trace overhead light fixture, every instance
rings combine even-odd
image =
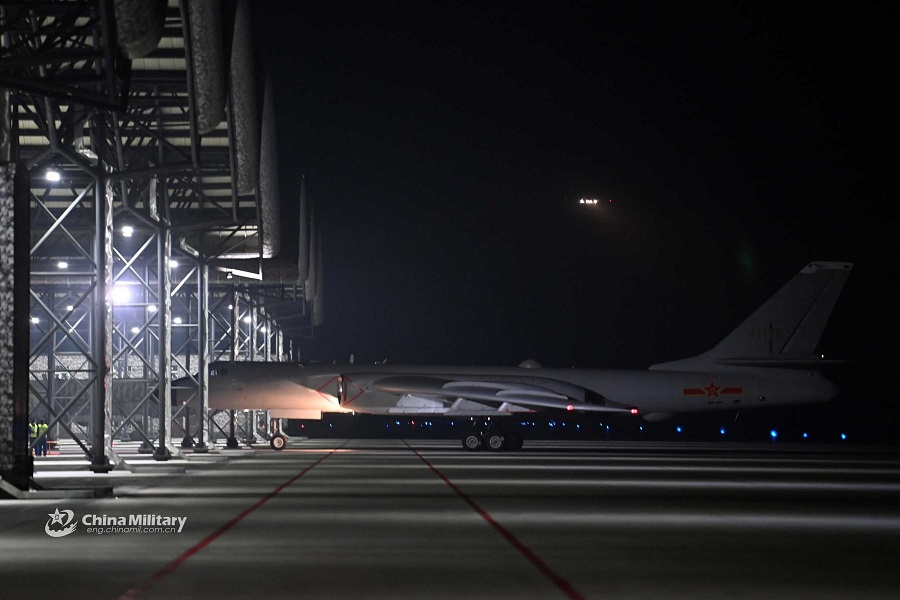
[[[127,286],[119,284],[114,284],[111,289],[110,296],[113,302],[117,304],[123,304],[128,302],[131,296],[130,291]]]
[[[37,317],[31,317],[31,322],[35,324],[39,323],[40,319]]]
[[[156,305],[152,305],[152,304],[147,306],[147,311],[153,313],[157,311],[157,309]]]
[[[137,326],[133,326],[130,331],[131,331],[131,333],[135,334],[139,333],[140,329],[141,328]]]
[[[65,261],[60,261],[57,263],[57,267],[60,269],[67,269],[68,267],[68,263]]]
[[[183,318],[175,316],[177,317],[174,317],[173,322],[176,324],[180,324],[182,323],[182,319]]]
[[[176,268],[179,266],[179,262],[177,260],[171,259],[169,263],[170,264],[170,268]]]
[[[66,307],[66,311],[68,312],[72,312],[74,309],[74,305],[67,305]]]
[[[126,225],[122,227],[121,231],[123,236],[126,237],[132,237],[134,230],[132,226]]]
[[[61,179],[61,175],[57,170],[53,169],[48,169],[45,174],[45,180],[51,182],[59,182]]]
[[[252,319],[250,316],[245,316],[243,320],[246,323],[251,323]]]

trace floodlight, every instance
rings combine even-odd
[[[114,284],[111,289],[110,296],[114,304],[126,304],[131,298],[131,294],[130,290],[127,286],[119,284]]]

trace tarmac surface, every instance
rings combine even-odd
[[[294,440],[284,452],[259,449],[216,453],[157,463],[124,445],[120,450],[130,467],[94,475],[77,453],[37,459],[36,480],[48,490],[21,500],[0,500],[0,598],[183,598],[490,599],[733,598],[897,598],[900,587],[900,448],[852,445],[688,443],[530,442],[516,453],[464,452],[457,440]],[[104,498],[78,498],[95,487]]]

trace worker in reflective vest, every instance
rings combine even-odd
[[[37,426],[38,441],[37,452],[38,456],[46,456],[48,447],[47,433],[48,433],[49,426],[42,418]]]
[[[38,434],[38,426],[35,420],[33,418],[29,423],[29,427],[28,431],[29,437],[29,450],[33,455],[35,448],[35,442],[37,438]]]

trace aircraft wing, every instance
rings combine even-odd
[[[556,409],[572,411],[607,412],[632,412],[631,408],[600,399],[597,403],[576,399],[576,396],[585,397],[585,389],[566,383],[566,387],[578,388],[569,391],[571,396],[554,389],[552,384],[528,383],[509,381],[487,381],[475,379],[451,379],[439,377],[412,375],[396,375],[379,378],[373,382],[373,387],[378,391],[399,395],[412,395],[455,400],[459,398],[500,406],[504,403],[512,404],[531,409]]]

